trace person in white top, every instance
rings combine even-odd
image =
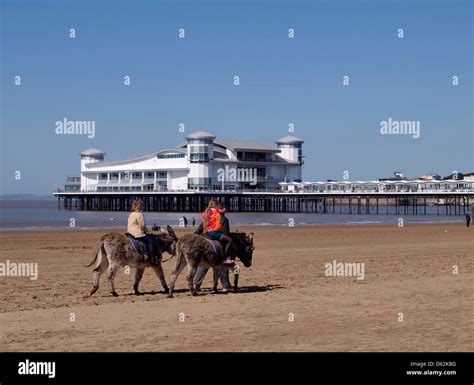
[[[132,204],[131,212],[128,218],[128,222],[127,231],[130,234],[136,239],[144,243],[145,243],[148,256],[151,257],[157,254],[157,246],[155,240],[151,237],[147,235],[148,231],[147,227],[146,227],[144,215],[142,211],[143,207],[143,201],[139,200],[135,200]]]

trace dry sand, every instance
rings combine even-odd
[[[108,231],[80,231],[5,232],[0,234],[1,241],[0,262],[39,262],[39,277],[35,282],[27,278],[0,277],[0,338],[2,351],[473,351],[473,245],[473,229],[468,230],[459,225],[415,225],[402,227],[378,226],[312,227],[267,227],[241,228],[255,233],[254,265],[249,269],[242,268],[241,281],[242,293],[217,296],[206,290],[198,297],[190,297],[185,288],[185,273],[178,278],[176,298],[167,299],[151,269],[146,271],[140,289],[148,294],[138,297],[132,294],[134,271],[127,275],[122,268],[116,277],[117,299],[110,295],[105,276],[101,277],[101,287],[93,298],[82,298],[91,289],[92,269],[81,266],[89,262],[101,236]],[[333,261],[365,263],[365,279],[361,281],[353,277],[325,277],[324,264]],[[172,261],[164,263],[167,280],[174,265]],[[212,274],[208,274],[203,286],[210,288]],[[453,265],[459,266],[459,274],[453,274]],[[289,313],[293,313],[295,321],[289,321]],[[403,313],[403,322],[399,321],[399,313]],[[186,319],[180,323],[180,313]]]

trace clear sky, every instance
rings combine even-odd
[[[473,149],[473,0],[330,1],[266,0],[246,1],[91,1],[1,0],[1,192],[46,194],[62,186],[66,175],[79,175],[79,152],[91,146],[107,151],[107,160],[125,159],[181,143],[187,133],[199,129],[210,131],[223,139],[257,140],[269,143],[288,133],[288,123],[295,123],[295,134],[305,140],[303,149],[306,160],[303,170],[303,180],[342,179],[346,169],[351,180],[372,179],[389,176],[395,170],[403,171],[408,177],[416,177],[426,172],[437,172],[444,176],[455,170],[474,172]],[[417,139],[407,135],[380,135],[380,122],[388,119],[420,121],[422,135]],[[55,122],[63,119],[96,121],[96,137],[55,134]],[[186,125],[185,135],[177,131],[180,122]],[[452,86],[452,76],[459,76],[459,86]],[[179,39],[179,28],[185,28],[186,38]],[[344,75],[349,75],[349,86],[341,84]],[[398,28],[404,29],[404,39],[397,38]],[[233,85],[234,75],[240,76],[240,86]],[[128,75],[132,85],[125,86],[122,79]],[[293,39],[287,38],[290,27],[296,32]],[[76,38],[69,38],[70,28],[75,28]],[[14,179],[16,170],[21,171],[21,180]],[[15,78],[20,75],[21,85],[15,85]]]

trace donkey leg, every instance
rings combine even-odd
[[[94,268],[93,279],[93,287],[90,292],[89,296],[91,296],[96,293],[99,287],[100,276],[103,272],[106,269],[100,270],[100,268],[96,268],[95,270]]]
[[[100,255],[99,256],[99,260],[93,273],[93,287],[91,291],[90,292],[90,296],[91,296],[96,293],[99,287],[99,283],[101,274],[106,270],[108,265],[108,261],[102,250],[99,250]]]
[[[144,267],[137,267],[136,269],[135,276],[135,280],[134,285],[133,287],[136,295],[140,295],[141,294],[138,288],[141,280],[144,273],[145,269]]]
[[[235,273],[234,276],[234,291],[237,292],[239,290],[238,285],[239,277],[239,273]]]
[[[195,288],[193,283],[195,274],[196,274],[197,268],[197,266],[191,266],[189,263],[188,265],[188,273],[186,278],[187,278],[189,288],[192,296],[197,296],[198,294]]]
[[[164,290],[165,294],[168,294],[169,293],[169,289],[167,285],[161,262],[157,265],[152,267],[156,275],[159,279],[161,283]]]
[[[108,279],[110,290],[113,296],[118,296],[117,292],[115,291],[114,282],[114,278],[118,267],[115,265],[110,264],[108,270]]]

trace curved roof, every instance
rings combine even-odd
[[[196,131],[186,136],[186,139],[213,139],[217,138],[212,134],[206,131]]]
[[[164,148],[156,151],[150,154],[145,155],[125,160],[112,161],[95,163],[87,164],[86,167],[89,168],[95,168],[105,166],[120,165],[132,163],[146,160],[151,159],[155,157],[159,154],[168,153],[176,153],[187,154],[187,150],[180,148],[169,147],[171,148]]]
[[[182,148],[172,147],[168,147],[170,148],[165,148],[158,150],[154,153],[151,155],[166,153],[178,153],[187,154],[187,150],[186,150]]]
[[[304,141],[296,136],[288,135],[277,140],[276,143],[279,144],[300,144],[304,143]]]
[[[99,149],[94,148],[90,148],[85,150],[80,153],[81,156],[102,156],[107,154],[103,151]]]

